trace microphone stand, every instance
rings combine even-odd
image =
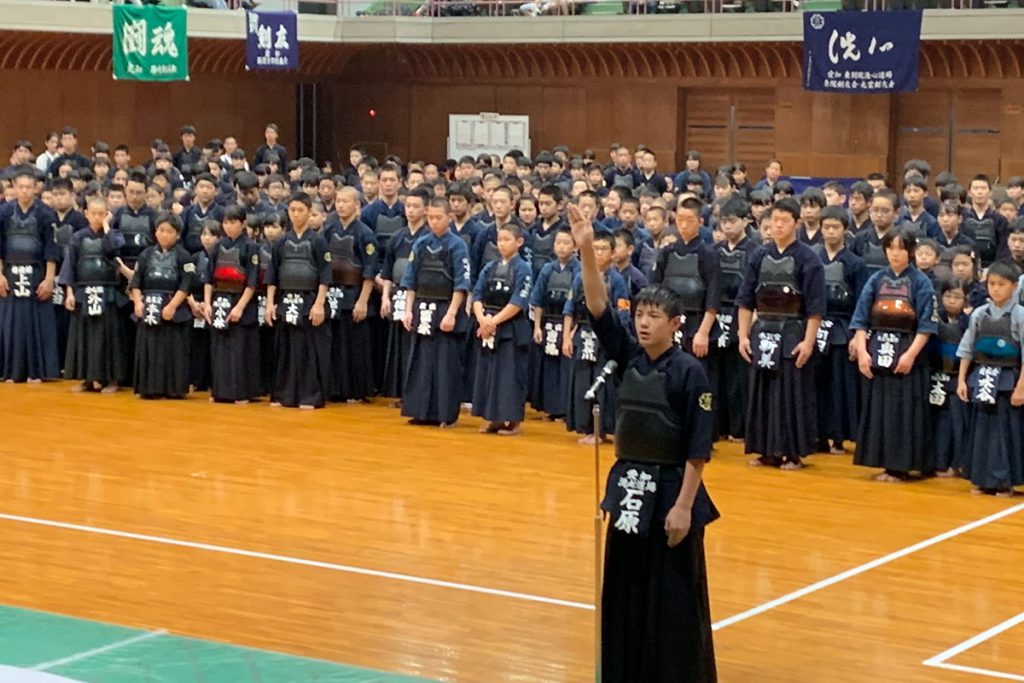
[[[602,538],[603,524],[601,504],[602,499],[601,490],[600,448],[601,436],[601,407],[597,395],[593,396],[591,409],[593,425],[594,453],[594,483],[595,505],[594,528],[594,562],[595,584],[594,602],[595,606],[594,637],[595,649],[594,653],[595,667],[595,683],[601,683],[602,677],[601,657],[602,643]]]

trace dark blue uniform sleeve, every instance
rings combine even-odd
[[[446,236],[449,246],[453,271],[452,275],[453,279],[453,287],[455,291],[469,292],[472,286],[470,261],[468,251],[464,242],[450,231]]]
[[[883,276],[885,269],[876,272],[869,277],[859,296],[850,326],[851,330],[868,330],[870,325],[870,312],[875,300],[880,281]]]
[[[596,318],[591,315],[592,328],[597,336],[602,349],[610,360],[614,360],[618,365],[620,370],[624,370],[633,356],[642,350],[630,333],[619,315],[616,315],[610,307],[606,307],[602,315]]]
[[[850,279],[853,290],[854,299],[859,300],[860,295],[866,285],[869,274],[867,267],[863,260],[851,253],[848,262],[850,269]]]
[[[804,313],[808,317],[816,316],[824,317],[827,310],[827,298],[823,266],[817,255],[811,252],[804,262],[801,285],[803,296]]]
[[[700,259],[698,263],[698,268],[705,285],[704,310],[718,311],[721,307],[721,272],[720,261],[714,247],[705,244],[700,252]]]
[[[259,254],[258,246],[250,240],[246,240],[243,255],[245,259],[244,269],[246,276],[246,288],[251,288],[255,289],[259,283],[259,275],[260,271]],[[207,282],[212,282],[212,278],[206,281]],[[207,259],[211,261],[214,259]]]
[[[178,268],[179,280],[177,291],[181,292],[187,295],[191,292],[197,269],[192,259],[192,255],[179,243],[174,249]]]
[[[406,289],[415,291],[418,281],[419,266],[424,238],[419,238],[413,244],[410,253],[409,263],[407,267],[400,283],[395,284]]]
[[[685,399],[685,424],[689,426],[685,455],[686,460],[710,460],[714,430],[712,406],[710,402],[711,392],[710,382],[703,368],[698,364],[692,364],[685,371],[683,386]]]
[[[530,265],[527,261],[521,259],[516,262],[514,275],[515,279],[512,292],[512,296],[509,303],[523,309],[527,309],[529,305],[530,295],[532,288],[532,269]]]
[[[265,274],[265,283],[269,286],[278,286],[278,272],[281,266],[282,254],[282,249],[285,239],[279,239],[271,245],[271,259]]]
[[[61,256],[61,247],[56,243],[54,234],[58,223],[56,214],[48,207],[40,203],[37,206],[40,235],[43,245],[44,257],[44,261],[51,262],[58,262]]]
[[[318,284],[329,286],[332,280],[331,256],[328,250],[326,240],[320,235],[314,235],[312,239],[313,245],[313,253],[315,264],[318,270]]]
[[[362,269],[363,279],[373,279],[379,270],[379,247],[374,234],[369,228],[360,222],[357,229],[357,241],[358,247],[361,251]]]
[[[581,274],[577,272],[573,277],[571,289],[563,308],[563,316],[574,316],[576,307],[575,294],[582,291],[583,287],[582,278]]]
[[[935,300],[934,288],[929,278],[914,267],[912,274],[914,289],[914,305],[917,318],[917,334],[936,334],[938,329],[937,322],[933,316]]]
[[[534,307],[539,307],[543,306],[543,300],[547,287],[547,283],[553,268],[553,263],[549,262],[542,267],[533,286],[530,299],[530,305]]]
[[[767,251],[764,247],[760,247],[751,253],[748,259],[743,279],[736,298],[736,302],[739,307],[750,310],[754,310],[756,306],[755,292],[759,276],[760,266],[763,259]]]
[[[491,271],[493,268],[494,264],[493,262],[485,265],[484,268],[476,278],[476,283],[473,289],[472,294],[475,301],[482,301],[487,288],[487,281]]]

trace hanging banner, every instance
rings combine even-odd
[[[297,16],[294,12],[246,11],[247,33],[247,53],[246,66],[247,70],[298,70],[298,53]]]
[[[113,77],[120,80],[165,81],[188,80],[187,27],[187,13],[185,7],[141,6],[120,4],[113,6]]]
[[[922,11],[843,12],[804,12],[804,53],[803,66],[805,90],[861,94],[917,91]]]

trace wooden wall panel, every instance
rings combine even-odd
[[[958,91],[953,98],[952,114],[954,126],[952,141],[952,171],[962,182],[978,173],[984,173],[992,177],[998,177],[1001,156],[1002,92],[996,89],[973,90]]]
[[[162,137],[175,151],[180,145],[179,128],[187,122],[197,127],[200,144],[207,139],[232,134],[238,137],[243,148],[251,152],[262,143],[265,123],[273,121],[281,127],[283,144],[292,151],[295,143],[296,103],[294,82],[288,77],[248,74],[226,75],[196,74],[191,82],[167,84],[114,81],[107,72],[41,72],[6,70],[0,72],[0,93],[31,93],[26,97],[4,97],[4,114],[0,118],[0,146],[5,148],[19,138],[30,138],[39,151],[46,131],[72,125],[78,128],[81,146],[87,150],[97,138],[113,145],[124,143],[132,148],[133,160],[144,161],[150,158],[149,146],[153,137]]]
[[[951,102],[951,92],[947,90],[923,90],[917,92],[898,95],[895,99],[896,104],[895,157],[892,166],[895,172],[900,173],[905,163],[912,159],[922,159],[928,162],[936,172],[946,169],[949,164],[949,113]]]

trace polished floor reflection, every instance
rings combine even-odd
[[[178,402],[146,402],[128,395],[71,395],[70,384],[0,385],[0,534],[0,603],[310,657],[428,679],[489,683],[500,681],[592,681],[593,456],[558,425],[531,418],[522,437],[479,436],[477,419],[466,417],[453,431],[408,426],[385,404],[333,406],[316,412],[209,404],[202,396]],[[724,517],[707,531],[711,594],[721,681],[964,681],[987,677],[973,668],[1024,677],[1024,627],[1018,623],[942,662],[960,669],[922,663],[1024,612],[1024,504],[969,495],[965,482],[941,481],[883,486],[843,457],[817,455],[805,471],[791,473],[748,468],[738,445],[720,443],[706,480]]]

